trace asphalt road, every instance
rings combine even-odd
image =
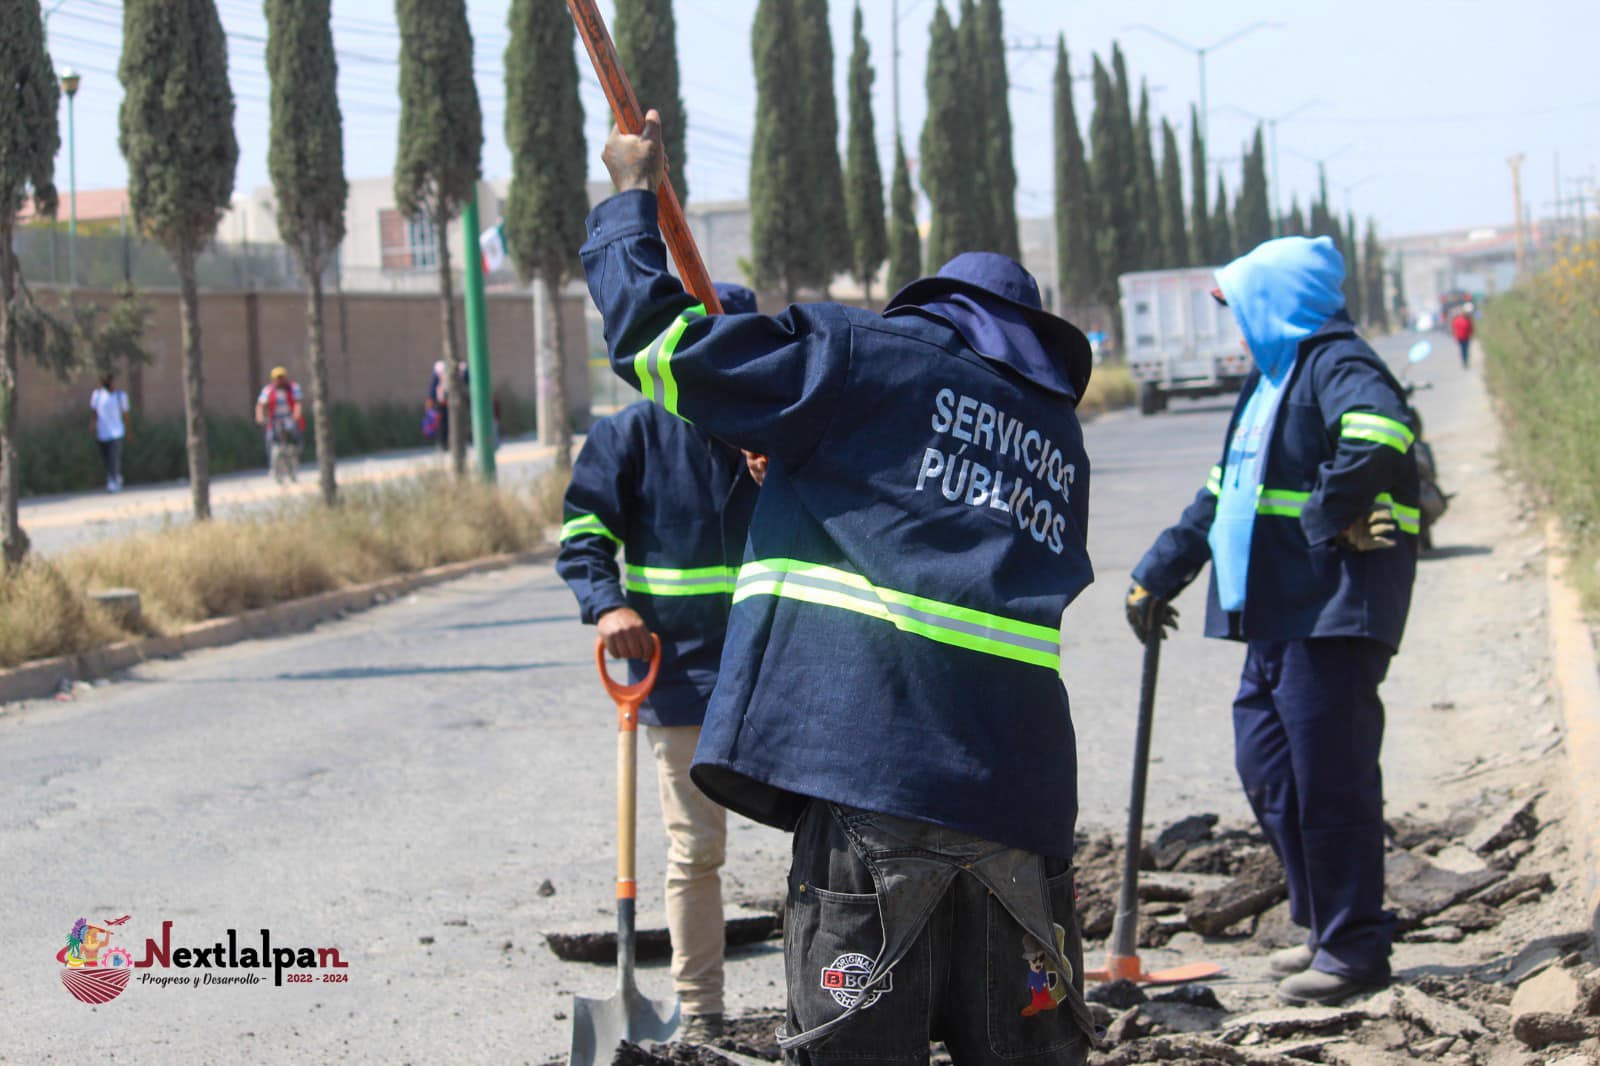
[[[477,576],[303,633],[146,665],[72,700],[0,708],[0,947],[8,964],[0,970],[0,1062],[80,1060],[88,1053],[120,1061],[178,1063],[223,1061],[542,1062],[565,1056],[572,994],[607,995],[612,977],[604,968],[557,962],[542,945],[541,929],[611,923],[614,714],[593,678],[591,632],[578,625],[572,599],[547,565]],[[1496,707],[1528,685],[1528,654],[1468,607],[1505,564],[1503,545],[1472,543],[1499,519],[1478,488],[1492,483],[1490,416],[1476,374],[1461,374],[1442,346],[1420,375],[1440,384],[1421,399],[1448,483],[1466,494],[1438,534],[1443,551],[1422,566],[1411,636],[1386,689],[1392,724],[1385,759],[1393,808],[1426,804],[1440,775],[1487,741],[1425,710],[1450,694]],[[1082,822],[1110,829],[1124,817],[1140,654],[1120,615],[1127,572],[1156,533],[1177,516],[1216,458],[1229,402],[1176,402],[1165,416],[1109,415],[1087,429],[1093,467],[1091,546],[1099,580],[1066,614],[1064,671],[1080,740]],[[115,1002],[91,1008],[65,994],[54,957],[75,919],[132,915],[112,940],[139,956],[169,920],[173,945],[209,946],[237,928],[241,946],[269,928],[275,945],[338,946],[349,967],[301,985],[130,987]],[[1206,809],[1236,820],[1247,816],[1233,776],[1228,711],[1242,649],[1198,638],[1199,589],[1183,598],[1184,630],[1165,650],[1150,792],[1151,823]],[[733,829],[727,895],[758,899],[779,895],[788,846],[784,835],[739,821]],[[730,1007],[775,1006],[783,997],[776,945],[738,954],[730,963]],[[664,851],[649,759],[641,761],[641,900],[649,923]],[[1484,611],[1524,610],[1533,587],[1505,584]],[[649,994],[668,995],[666,971],[652,966],[641,977]],[[1384,343],[1397,356],[1412,337]]]

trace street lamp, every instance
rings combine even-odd
[[[1341,184],[1344,194],[1347,219],[1353,219],[1352,192],[1357,188],[1382,176],[1378,174],[1370,174],[1349,184]]]
[[[1323,102],[1319,100],[1310,100],[1287,112],[1272,116],[1262,116],[1232,105],[1226,109],[1267,125],[1270,143],[1271,168],[1269,201],[1273,208],[1272,230],[1274,237],[1282,236],[1282,204],[1276,198],[1281,194],[1279,181],[1277,128],[1279,124]]]
[[[69,269],[70,287],[75,287],[78,279],[75,242],[76,232],[75,157],[75,140],[74,101],[81,82],[81,75],[74,69],[70,68],[62,74],[61,85],[68,97],[69,135]]]
[[[1197,46],[1175,37],[1156,27],[1146,23],[1135,24],[1125,28],[1132,30],[1142,30],[1181,48],[1192,52],[1197,56],[1199,76],[1199,104],[1202,129],[1202,139],[1209,145],[1205,58],[1207,54],[1235,41],[1259,29],[1268,28],[1282,28],[1284,24],[1276,20],[1261,20],[1237,30],[1233,33],[1205,46]]]

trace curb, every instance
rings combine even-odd
[[[199,622],[173,634],[124,641],[66,656],[30,662],[0,672],[0,705],[24,700],[47,698],[59,691],[63,683],[105,677],[150,659],[171,657],[196,650],[219,647],[248,640],[303,631],[331,618],[380,605],[415,590],[477,574],[547,560],[555,555],[554,545],[453,563],[244,612],[238,615]]]
[[[1553,679],[1559,692],[1566,727],[1565,744],[1570,762],[1570,776],[1575,798],[1574,830],[1583,860],[1583,881],[1591,935],[1600,939],[1600,667],[1576,589],[1564,580],[1566,564],[1564,539],[1558,523],[1550,518],[1546,524],[1549,612]]]

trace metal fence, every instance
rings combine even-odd
[[[140,288],[176,288],[180,282],[171,257],[160,244],[130,232],[106,232],[102,227],[86,233],[81,225],[75,240],[64,223],[23,226],[14,232],[14,244],[24,279],[35,283],[74,284],[89,288],[112,289],[128,281]],[[290,250],[283,244],[260,242],[232,243],[215,242],[202,252],[195,264],[199,289],[209,291],[299,290],[305,285]],[[328,270],[327,285],[332,288],[339,273],[336,266]],[[76,277],[72,278],[75,243]]]

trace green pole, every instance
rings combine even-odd
[[[494,483],[496,476],[494,443],[493,392],[489,361],[486,310],[480,241],[480,229],[477,191],[466,203],[462,218],[465,271],[464,292],[472,425],[476,455],[480,476],[485,483]]]

